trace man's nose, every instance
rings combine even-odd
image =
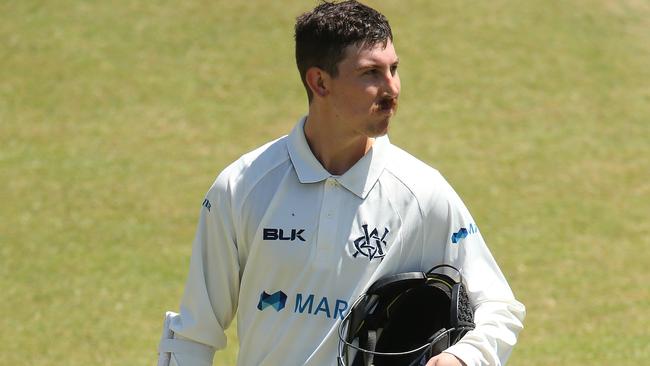
[[[398,74],[394,73],[388,72],[384,79],[384,93],[392,97],[398,97],[400,90],[400,80]]]

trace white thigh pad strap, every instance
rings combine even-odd
[[[215,350],[214,348],[204,344],[198,343],[182,337],[178,337],[170,328],[173,319],[180,315],[173,312],[166,312],[164,321],[163,332],[158,349],[159,355],[158,366],[170,366],[170,362],[172,358],[176,361],[187,359],[190,365],[185,365],[182,363],[178,366],[191,366],[200,364],[211,365]]]

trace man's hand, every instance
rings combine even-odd
[[[457,358],[453,355],[449,353],[444,353],[444,352],[430,359],[426,365],[427,366],[466,366],[464,362]]]

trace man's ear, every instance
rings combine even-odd
[[[306,72],[306,81],[313,94],[322,97],[326,97],[329,93],[329,83],[330,77],[328,73],[321,69],[317,67],[310,67]]]

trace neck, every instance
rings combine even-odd
[[[318,113],[313,113],[310,107],[310,112],[305,123],[304,131],[306,139],[314,155],[324,168],[330,173],[334,175],[342,175],[364,156],[371,148],[374,141],[375,140],[364,135],[355,134],[341,128],[339,122],[333,119]]]

